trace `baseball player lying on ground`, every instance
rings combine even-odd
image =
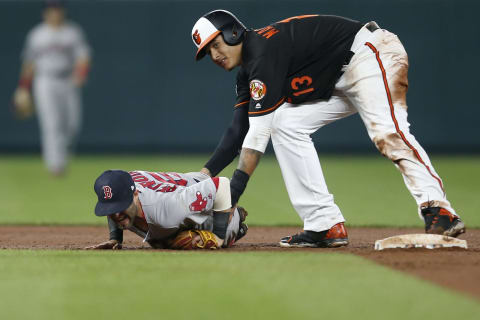
[[[127,229],[144,238],[144,242],[148,243],[154,248],[183,249],[214,249],[230,247],[247,233],[248,226],[244,223],[247,213],[243,208],[231,207],[231,200],[229,179],[224,177],[211,178],[207,175],[199,172],[188,173],[135,171],[127,172],[120,170],[107,170],[96,179],[94,186],[98,199],[95,209],[96,216],[107,216],[110,232],[110,240],[84,249],[121,249],[123,240],[123,230]]]

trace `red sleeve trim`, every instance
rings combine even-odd
[[[217,190],[218,190],[219,184],[219,177],[215,177],[211,178],[215,185],[216,189]]]

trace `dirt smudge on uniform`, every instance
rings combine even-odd
[[[405,159],[414,159],[415,157],[412,150],[406,145],[401,136],[397,133],[391,133],[384,136],[378,136],[373,138],[373,142],[382,155],[394,161]]]
[[[394,73],[389,81],[391,87],[392,101],[395,106],[399,106],[403,108],[407,109],[406,97],[408,89],[408,59],[400,59],[393,67]]]

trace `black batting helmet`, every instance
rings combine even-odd
[[[224,10],[214,10],[202,16],[195,24],[192,30],[192,40],[197,47],[196,60],[199,60],[205,56],[205,46],[213,40],[217,35],[221,33],[225,42],[229,45],[236,45],[242,41],[246,30],[246,28],[231,12]]]

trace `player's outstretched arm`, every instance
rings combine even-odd
[[[34,110],[33,103],[33,99],[31,93],[31,89],[34,72],[34,67],[33,63],[28,62],[24,62],[20,74],[20,78],[18,86],[15,91],[13,95],[12,101],[13,111],[19,119],[26,119],[33,115]]]
[[[91,246],[86,247],[83,249],[88,250],[118,250],[122,249],[122,245],[119,241],[115,240],[108,240],[108,241],[98,244]]]
[[[247,148],[243,148],[240,156],[239,163],[237,168],[234,172],[232,178],[230,182],[231,196],[231,201],[233,207],[238,203],[240,197],[243,193],[246,188],[248,181],[250,177],[253,173],[257,166],[263,153],[259,151]]]
[[[113,220],[109,217],[107,217],[108,224],[109,230],[109,236],[110,236],[109,240],[96,245],[91,246],[84,248],[88,250],[110,249],[115,250],[122,249],[123,235],[123,230],[118,227]]]
[[[244,106],[234,109],[232,122],[225,132],[214,153],[201,171],[213,177],[217,175],[237,157],[242,146],[242,144],[249,128],[248,110]]]
[[[80,59],[75,63],[74,70],[73,78],[74,84],[78,87],[82,87],[86,82],[87,78],[90,68],[90,59],[87,57],[85,57]]]

